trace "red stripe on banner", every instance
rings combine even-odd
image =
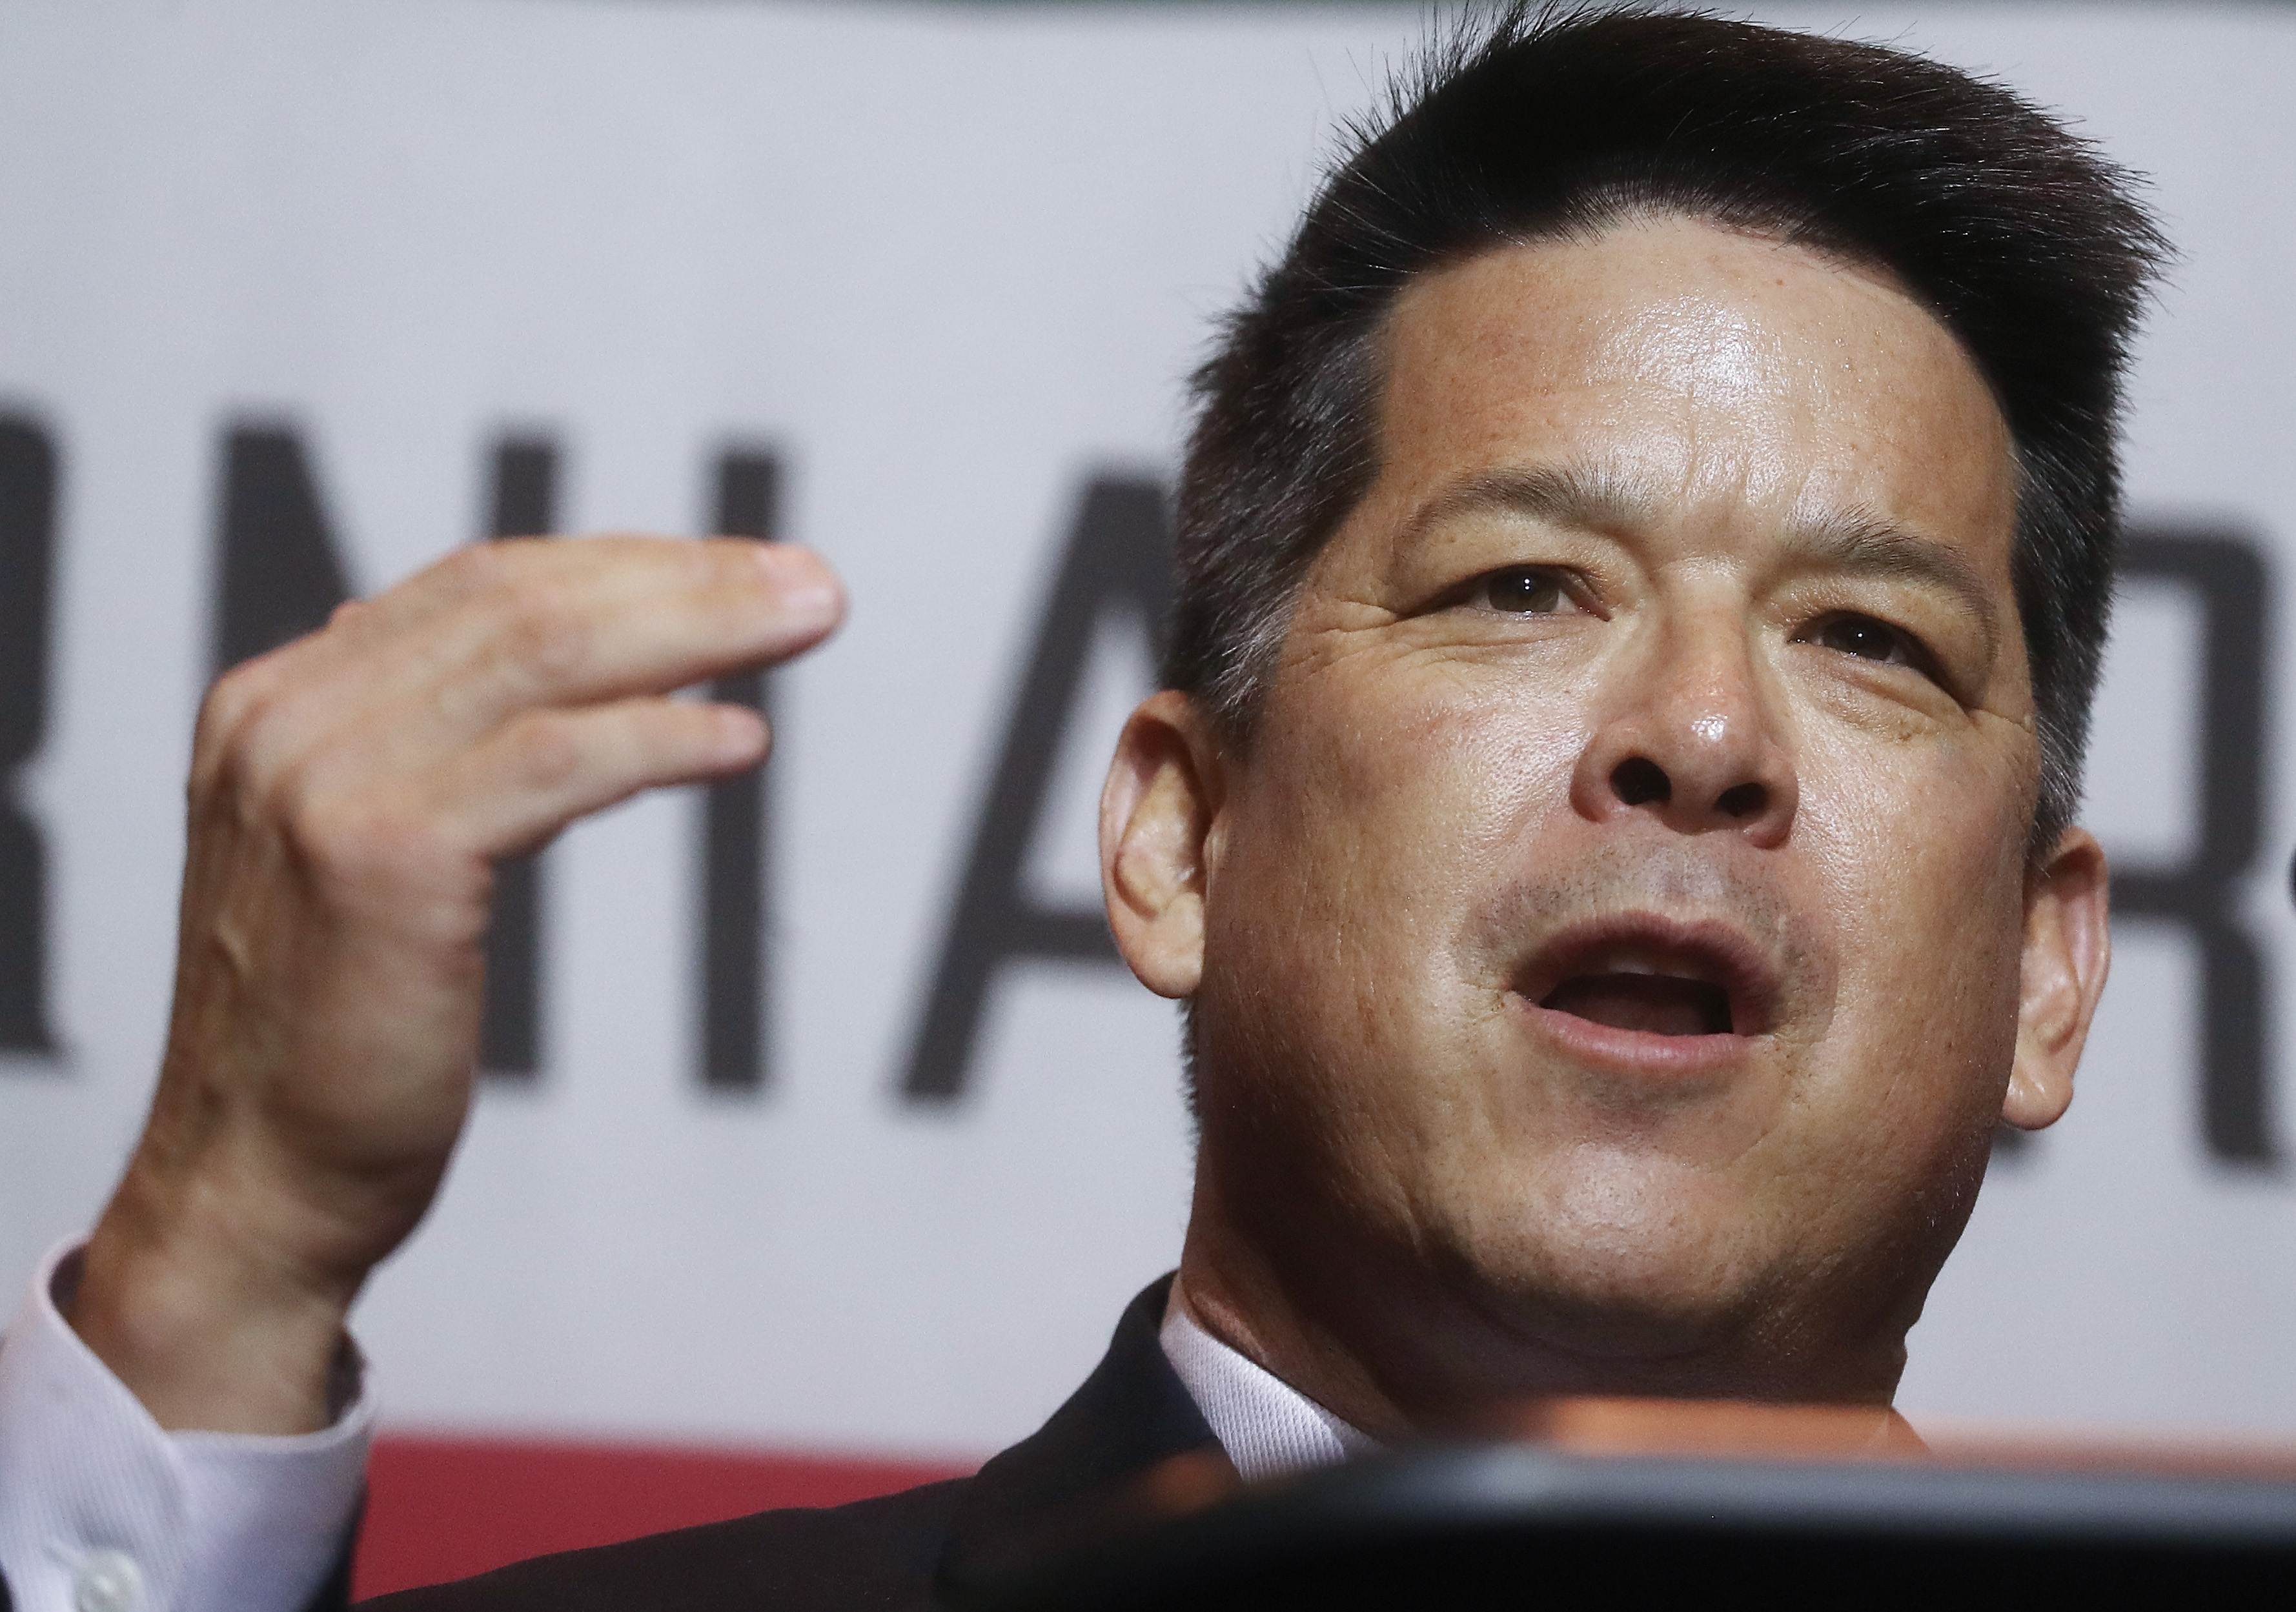
[[[778,1507],[835,1505],[969,1472],[970,1466],[566,1442],[388,1436],[378,1439],[371,1459],[367,1508],[355,1567],[354,1593],[357,1599],[465,1576],[533,1556],[604,1543]]]

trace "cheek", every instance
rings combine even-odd
[[[1360,664],[1326,668],[1307,697],[1275,703],[1265,750],[1251,769],[1266,790],[1248,805],[1249,836],[1283,862],[1316,873],[1292,896],[1305,907],[1361,921],[1416,948],[1441,947],[1452,936],[1436,925],[1456,921],[1480,888],[1519,869],[1528,825],[1568,798],[1570,771],[1583,736],[1562,702],[1402,656],[1365,656]]]
[[[1353,667],[1325,667],[1306,688],[1276,691],[1240,786],[1231,797],[1207,912],[1206,989],[1223,1000],[1199,1004],[1234,1035],[1248,1065],[1284,1064],[1279,1085],[1305,1080],[1319,1090],[1318,1106],[1395,1108],[1439,1099],[1429,1073],[1456,1063],[1461,1043],[1488,1015],[1487,987],[1462,968],[1458,939],[1492,883],[1520,872],[1530,827],[1554,801],[1567,805],[1570,724],[1526,720],[1523,705],[1402,658],[1374,666],[1367,655]]]
[[[2028,789],[2015,757],[1977,749],[1908,743],[1888,747],[1845,746],[1843,754],[1812,756],[1798,831],[1808,837],[1811,865],[1818,870],[1844,966],[1841,1007],[1850,1017],[1845,1029],[1890,1064],[1920,1048],[1916,1078],[1961,1084],[1981,1108],[1990,1084],[2005,1079],[2014,1036]]]

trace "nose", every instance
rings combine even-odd
[[[1657,635],[1646,652],[1620,670],[1604,692],[1597,722],[1572,776],[1572,806],[1589,821],[1606,822],[1646,813],[1679,833],[1735,832],[1760,849],[1784,844],[1798,808],[1799,781],[1742,621],[1734,619],[1674,627]]]

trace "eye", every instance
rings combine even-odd
[[[1469,594],[1469,601],[1501,613],[1519,615],[1551,615],[1570,608],[1572,602],[1562,576],[1554,570],[1534,567],[1517,567],[1496,571],[1477,580]]]
[[[1931,659],[1923,645],[1904,631],[1872,617],[1843,613],[1820,620],[1806,635],[1807,640],[1835,651],[1874,663],[1904,666],[1933,676]]]

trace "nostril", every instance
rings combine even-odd
[[[1717,807],[1727,816],[1742,819],[1759,814],[1767,806],[1768,792],[1763,784],[1750,781],[1732,788],[1723,792],[1717,799]]]
[[[1636,757],[1620,762],[1611,774],[1611,785],[1616,797],[1626,806],[1634,806],[1654,802],[1663,804],[1670,800],[1671,784],[1669,776],[1657,764],[1644,757]]]

